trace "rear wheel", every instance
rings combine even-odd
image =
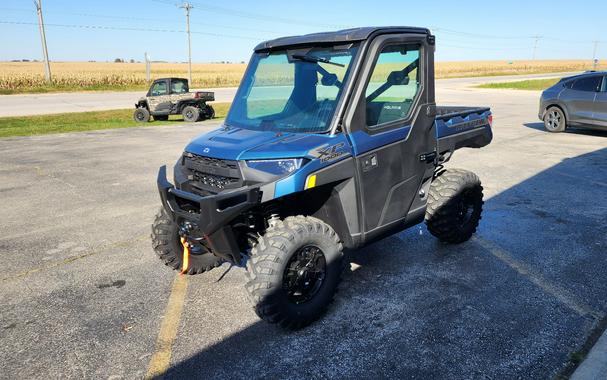
[[[560,108],[554,106],[549,108],[548,109],[544,117],[544,125],[546,130],[554,133],[561,132],[565,131],[566,127],[566,118],[563,112]]]
[[[331,303],[340,281],[343,268],[343,248],[336,233],[330,226],[318,219],[310,217],[299,216],[287,218],[283,221],[279,221],[269,228],[264,235],[260,237],[258,243],[253,249],[247,265],[247,281],[246,288],[258,316],[268,322],[279,324],[282,328],[295,329],[303,327],[319,318]]]
[[[182,114],[184,121],[189,122],[195,122],[199,120],[200,114],[200,109],[196,107],[192,106],[187,106],[183,108],[182,113]]]
[[[151,236],[153,248],[156,253],[163,262],[168,266],[176,270],[182,270],[183,262],[183,247],[180,241],[179,230],[179,226],[170,219],[163,207],[156,215],[153,223]],[[189,264],[185,273],[190,274],[196,274],[208,271],[220,265],[223,261],[208,251],[204,246],[200,244],[190,250],[189,260]]]
[[[145,108],[140,107],[135,110],[135,111],[133,115],[134,120],[137,122],[147,123],[150,119],[150,115],[149,111]]]
[[[481,217],[483,203],[483,188],[479,179],[474,173],[465,170],[455,169],[442,171],[432,183],[430,188],[425,220],[429,231],[442,242],[449,243],[460,243],[469,240],[477,228]]]

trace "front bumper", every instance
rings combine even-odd
[[[166,166],[162,166],[159,170],[157,181],[158,188],[162,204],[167,213],[177,222],[185,220],[191,222],[206,241],[214,254],[236,263],[240,262],[241,254],[230,224],[239,214],[259,204],[261,200],[261,192],[258,186],[252,186],[210,196],[202,196],[177,189],[166,179]]]

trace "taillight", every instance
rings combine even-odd
[[[201,98],[201,93],[199,92],[195,92],[195,94],[194,98],[199,99],[197,98]]]
[[[493,121],[493,116],[490,114],[488,117],[488,122],[490,126],[491,127],[492,127]]]

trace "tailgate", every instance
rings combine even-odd
[[[437,107],[436,125],[437,141],[437,151],[442,154],[448,151],[453,151],[462,147],[479,148],[488,145],[492,139],[492,132],[491,128],[492,118],[491,112],[489,108],[471,107]]]

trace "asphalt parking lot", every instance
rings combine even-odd
[[[327,317],[300,332],[284,332],[257,319],[244,293],[244,270],[225,265],[207,274],[180,278],[154,257],[149,240],[150,224],[159,204],[155,181],[158,166],[175,161],[191,138],[214,127],[216,123],[183,124],[0,140],[0,193],[2,201],[0,224],[0,378],[143,378],[150,368],[169,360],[169,378],[437,378],[510,378],[543,379],[569,374],[584,349],[602,332],[607,311],[607,238],[603,230],[607,222],[607,133],[577,131],[560,134],[545,133],[537,119],[538,93],[463,89],[456,84],[439,87],[439,104],[490,105],[494,113],[494,142],[485,149],[458,151],[448,166],[474,170],[484,182],[486,202],[484,216],[475,239],[459,246],[440,245],[421,225],[350,254],[352,266]]]

